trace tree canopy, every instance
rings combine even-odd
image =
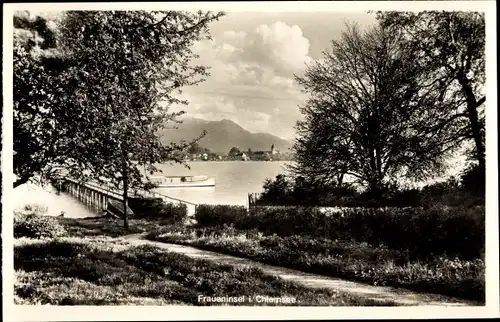
[[[233,157],[240,156],[241,154],[242,153],[238,147],[232,147],[228,153],[228,156]]]
[[[52,164],[62,160],[66,142],[60,140],[64,135],[65,128],[70,127],[72,123],[67,123],[69,110],[64,103],[67,92],[63,79],[68,67],[68,60],[61,52],[57,46],[55,31],[48,27],[48,22],[40,17],[32,17],[20,11],[14,18],[13,79],[13,130],[14,134],[13,143],[14,154],[13,159],[14,173],[17,177],[14,183],[14,188],[37,176],[44,177],[47,173],[47,169]]]
[[[292,172],[315,185],[341,185],[347,174],[373,192],[379,192],[389,185],[404,177],[414,181],[431,177],[442,172],[446,156],[457,147],[455,124],[436,125],[438,121],[447,118],[454,112],[449,105],[455,103],[441,100],[442,92],[431,86],[426,76],[426,68],[416,63],[419,53],[401,43],[401,35],[382,25],[374,27],[363,33],[355,26],[349,26],[340,39],[331,42],[331,49],[324,53],[324,59],[309,65],[304,76],[295,77],[310,96],[306,104],[300,108],[305,120],[297,123],[298,138],[294,146],[296,165],[291,167]]]
[[[209,154],[211,153],[210,149],[200,146],[198,142],[193,142],[189,147],[187,151],[190,154],[201,154],[205,153]]]
[[[74,129],[74,135],[80,138],[74,147],[74,160],[83,160],[78,168],[80,176],[86,171],[94,177],[112,178],[123,187],[125,202],[129,186],[140,187],[147,183],[137,166],[147,166],[149,170],[157,171],[153,164],[170,160],[184,162],[175,158],[175,152],[185,149],[191,143],[162,145],[157,133],[169,122],[175,122],[177,117],[185,112],[168,112],[171,104],[188,104],[177,97],[182,87],[199,83],[208,75],[206,66],[193,65],[192,61],[196,56],[191,49],[193,42],[209,37],[208,24],[219,18],[222,14],[169,11],[76,11],[67,13],[62,23],[61,33],[62,45],[76,59],[71,72],[72,102],[80,108],[79,114],[74,116],[80,124],[92,124],[90,129]]]
[[[57,37],[47,36],[42,44],[56,44],[65,62],[55,80],[46,68],[28,54],[32,47],[31,43],[23,47],[15,47],[15,88],[23,92],[15,95],[15,118],[18,125],[15,129],[17,144],[15,163],[19,173],[24,174],[23,169],[29,166],[36,171],[25,171],[28,177],[50,162],[68,166],[72,175],[86,181],[90,178],[111,179],[117,186],[123,187],[124,207],[126,207],[128,187],[149,187],[147,179],[142,176],[139,166],[144,166],[156,172],[155,163],[168,161],[181,162],[178,152],[187,148],[192,142],[162,144],[159,137],[159,130],[166,127],[168,122],[178,122],[175,118],[185,112],[181,111],[169,112],[172,105],[185,105],[189,102],[178,98],[183,87],[197,84],[209,76],[208,67],[194,64],[193,60],[198,57],[190,49],[195,42],[210,38],[208,24],[221,18],[224,13],[168,11],[69,11],[64,13],[57,29]],[[36,20],[30,27],[43,34],[43,24]]]
[[[484,13],[472,12],[423,11],[418,13],[408,12],[377,12],[377,18],[381,25],[401,35],[400,43],[418,54],[414,63],[422,66],[425,71],[425,77],[432,81],[432,86],[442,93],[440,99],[450,103],[446,105],[451,109],[451,113],[432,126],[452,126],[456,129],[456,141],[472,140],[475,148],[469,153],[478,162],[480,169],[485,169],[484,158],[485,152],[484,139],[485,135],[484,108],[486,97],[484,93],[485,75],[485,22]]]

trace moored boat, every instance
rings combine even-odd
[[[210,187],[215,186],[215,178],[202,175],[197,176],[150,176],[149,178],[151,182],[156,184],[160,187],[165,188],[173,188],[196,187]]]

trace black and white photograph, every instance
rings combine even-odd
[[[4,302],[17,310],[69,306],[121,308],[109,318],[120,320],[120,309],[189,307],[193,310],[216,306],[221,310],[239,308],[264,315],[262,307],[308,308],[311,313],[322,307],[351,308],[354,314],[386,307],[388,317],[393,307],[415,308],[416,314],[432,314],[422,307],[470,309],[468,316],[498,316],[498,211],[496,125],[496,22],[494,1],[401,2],[397,5],[386,2],[266,2],[247,3],[244,7],[232,2],[138,3],[16,4],[4,5],[4,97],[2,117],[2,219]],[[63,319],[91,318],[69,312]],[[135,318],[150,319],[145,312]],[[20,317],[11,312],[12,322]]]

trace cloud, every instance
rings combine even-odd
[[[278,21],[271,25],[260,25],[253,34],[253,48],[261,51],[267,53],[270,60],[275,64],[285,70],[291,69],[294,70],[300,70],[304,67],[304,63],[308,62],[312,59],[308,56],[310,44],[308,39],[303,36],[302,31],[298,25],[290,26],[282,22]]]
[[[261,24],[245,31],[227,30],[213,35],[213,40],[198,42],[193,49],[200,57],[198,63],[209,66],[211,75],[206,82],[185,91],[189,95],[186,99],[192,103],[186,109],[188,115],[212,120],[228,118],[251,131],[266,132],[286,137],[292,137],[296,120],[301,117],[297,106],[306,99],[294,79],[294,74],[300,74],[304,71],[305,65],[313,60],[309,55],[310,41],[304,36],[300,27],[296,25],[290,26],[280,20],[271,24]]]
[[[220,38],[223,43],[221,46],[227,50],[236,54],[231,57],[236,61],[244,61],[248,63],[258,62],[259,66],[272,70],[277,73],[286,75],[303,70],[305,64],[313,60],[309,55],[310,44],[308,39],[304,37],[301,28],[296,25],[290,26],[283,22],[278,21],[271,24],[261,24],[253,30],[248,32],[230,30],[223,33]]]

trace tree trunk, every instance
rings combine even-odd
[[[470,127],[473,138],[476,148],[476,157],[479,163],[480,169],[485,169],[485,151],[481,135],[481,127],[479,123],[478,113],[477,109],[480,104],[479,104],[467,79],[464,77],[459,80],[459,82],[462,88],[466,97],[467,107],[467,113],[470,123]]]
[[[128,173],[126,164],[124,161],[123,172],[123,209],[124,227],[125,229],[129,229],[128,222],[127,214],[128,196]]]
[[[485,161],[484,148],[481,136],[481,128],[479,124],[477,111],[475,99],[474,98],[474,102],[467,103],[467,108],[470,121],[470,125],[473,138],[475,143],[476,149],[477,158],[481,169],[485,169]]]

